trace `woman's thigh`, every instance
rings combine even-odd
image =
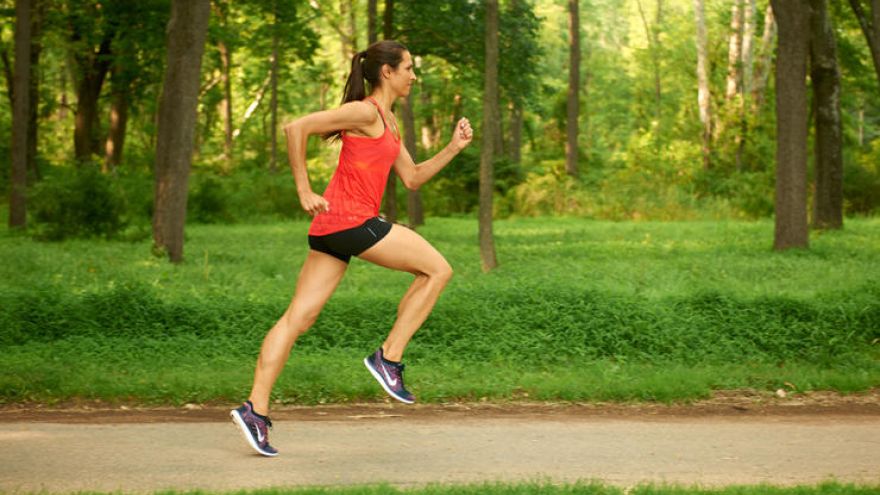
[[[451,268],[446,260],[429,242],[412,230],[395,223],[388,234],[376,244],[360,254],[359,258],[384,267],[416,274],[433,274],[451,272]]]
[[[348,266],[348,264],[331,255],[314,250],[310,250],[298,277],[295,294],[290,307],[294,308],[298,307],[304,309],[321,308],[331,296],[342,279]]]

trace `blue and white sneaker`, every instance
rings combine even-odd
[[[268,438],[268,429],[273,425],[268,417],[259,416],[254,412],[252,402],[246,401],[239,408],[232,410],[230,414],[234,422],[239,428],[250,446],[263,456],[278,456],[278,451],[269,445]]]
[[[414,404],[415,398],[411,393],[407,391],[404,385],[403,374],[405,365],[384,360],[382,348],[364,359],[364,363],[366,367],[387,393],[393,398],[401,402],[408,404]]]

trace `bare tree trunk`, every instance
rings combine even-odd
[[[77,85],[77,104],[75,114],[74,145],[76,158],[78,163],[88,160],[92,154],[99,152],[98,125],[98,101],[105,78],[110,66],[111,42],[114,35],[111,29],[105,33],[97,54],[89,49],[89,53],[83,56],[79,55],[74,56],[77,63],[80,79]],[[74,32],[73,41],[76,45],[81,41],[79,33]]]
[[[757,12],[756,7],[756,0],[745,0],[745,4],[741,59],[742,59],[742,81],[741,93],[745,96],[750,95],[753,83],[754,65],[754,52],[756,21]]]
[[[404,127],[404,143],[413,160],[417,162],[416,135],[416,130],[414,114],[412,106],[412,94],[410,93],[405,100],[400,101]],[[424,223],[420,193],[411,190],[407,192],[407,213],[410,227],[414,228]]]
[[[569,14],[569,70],[567,104],[567,118],[566,123],[567,137],[565,149],[566,159],[566,174],[577,178],[579,172],[578,167],[578,152],[580,81],[580,60],[581,56],[580,45],[579,0],[568,0]]]
[[[398,217],[397,190],[397,174],[392,171],[389,175],[386,185],[384,200],[384,207],[385,217],[392,222],[396,222]],[[393,29],[393,10],[394,12],[393,0],[385,0],[383,18],[383,29],[384,39],[392,39]],[[404,113],[405,139],[412,133],[414,138],[414,124],[412,129],[406,129],[406,116]],[[411,113],[408,96],[407,101],[400,106],[407,106],[404,112],[409,111]],[[413,140],[412,148],[407,147],[408,150],[412,149],[412,156],[415,161],[415,145]]]
[[[172,0],[172,10],[167,32],[167,61],[159,107],[158,136],[156,154],[155,192],[153,224],[154,249],[167,252],[172,262],[177,263],[183,261],[183,241],[187,201],[188,183],[197,113],[200,71],[210,12],[210,0]]]
[[[223,98],[219,104],[219,110],[223,121],[224,135],[224,152],[223,154],[225,170],[228,172],[231,168],[233,137],[232,102],[231,83],[231,55],[230,50],[224,41],[219,41],[217,45],[220,56],[221,66],[221,80],[223,87]]]
[[[827,7],[827,0],[811,0],[812,11],[811,22],[811,79],[813,87],[815,113],[816,144],[815,148],[816,180],[813,227],[823,229],[838,229],[843,227],[843,179],[842,130],[840,108],[840,72],[838,62],[836,40]]]
[[[702,145],[703,165],[704,169],[711,169],[712,124],[711,101],[711,94],[709,76],[708,41],[703,0],[694,0],[695,20],[696,26],[698,93],[699,114],[702,127]]]
[[[377,23],[377,0],[368,0],[367,4],[368,32],[368,45],[371,45],[377,41],[378,34]]]
[[[33,4],[33,0],[16,0],[15,5],[16,22],[15,31],[15,66],[13,80],[12,168],[11,173],[9,228],[25,228],[26,222],[27,155],[29,147],[28,142],[28,120],[30,113],[30,101],[29,80],[31,76],[31,57]]]
[[[806,196],[808,114],[806,77],[810,38],[810,4],[808,0],[770,0],[779,28],[776,75],[777,151],[774,249],[779,250],[794,248],[805,248],[809,245]]]
[[[773,57],[773,45],[776,38],[776,24],[772,8],[769,4],[765,13],[764,29],[760,48],[755,66],[754,77],[752,85],[752,111],[757,113],[763,105],[766,85],[768,80]]]
[[[278,101],[277,96],[277,85],[279,62],[278,63],[279,51],[279,41],[277,4],[276,0],[273,3],[272,47],[271,71],[270,126],[270,156],[269,171],[274,174],[278,172],[277,161],[277,136],[278,132],[277,125]]]
[[[737,136],[736,169],[742,170],[743,166],[746,142],[749,136],[749,125],[746,113],[746,98],[750,95],[753,70],[753,46],[755,30],[756,0],[745,0],[744,6],[741,48],[741,63],[739,71],[739,97],[737,101],[737,110],[740,123],[740,131]]]
[[[725,97],[728,101],[733,99],[740,91],[739,84],[741,80],[740,70],[740,66],[742,42],[742,20],[743,0],[733,0],[732,13],[730,29],[728,57],[728,71]]]
[[[866,13],[861,0],[848,0],[858,20],[871,52],[874,66],[878,81],[880,84],[880,0],[870,0],[870,12]]]
[[[124,142],[126,134],[129,102],[128,97],[128,83],[122,79],[120,66],[115,66],[112,81],[112,95],[110,117],[110,127],[105,145],[105,158],[103,168],[104,172],[112,171],[121,164]]]
[[[27,166],[28,172],[28,183],[41,179],[41,173],[37,159],[38,123],[39,91],[39,62],[42,51],[42,27],[45,16],[46,4],[45,0],[36,0],[32,8],[30,66],[31,74],[29,78],[29,98],[28,137]]]
[[[655,22],[653,27],[649,25],[642,5],[641,0],[637,0],[637,5],[643,24],[651,53],[654,76],[655,106],[655,118],[659,124],[662,114],[662,99],[660,38],[659,33],[662,20],[663,6],[662,0],[657,0],[657,8]]]
[[[0,59],[2,59],[3,69],[6,85],[6,91],[10,107],[11,109],[14,105],[13,96],[13,69],[9,57],[7,46],[4,44],[0,53]]]
[[[514,102],[510,102],[509,106],[511,118],[510,119],[510,140],[506,149],[509,160],[514,164],[519,164],[521,160],[522,134],[523,124],[523,112],[522,105]]]
[[[483,272],[494,269],[498,264],[495,247],[493,228],[493,205],[494,179],[493,166],[496,137],[499,133],[499,111],[498,60],[499,53],[498,40],[499,17],[497,0],[486,0],[485,51],[485,75],[484,82],[482,139],[479,181],[479,240]]]
[[[394,37],[393,20],[394,3],[393,0],[385,0],[385,4],[383,16],[383,33],[385,39],[391,39]]]

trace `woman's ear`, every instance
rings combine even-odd
[[[393,72],[391,68],[388,64],[383,64],[381,68],[381,72],[383,76],[383,77],[387,79],[391,77],[392,72]]]

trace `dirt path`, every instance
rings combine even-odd
[[[776,484],[810,484],[830,479],[880,485],[880,403],[870,398],[857,404],[796,404],[717,403],[685,407],[576,406],[547,404],[418,406],[374,405],[277,409],[271,439],[282,455],[272,459],[255,456],[226,418],[226,408],[154,409],[0,409],[0,492],[42,491],[67,492],[86,490],[140,492],[171,488],[224,490],[307,485],[337,485],[388,482],[399,486],[487,481],[545,480],[558,482],[594,479],[625,487],[649,481],[712,485],[769,483]]]

